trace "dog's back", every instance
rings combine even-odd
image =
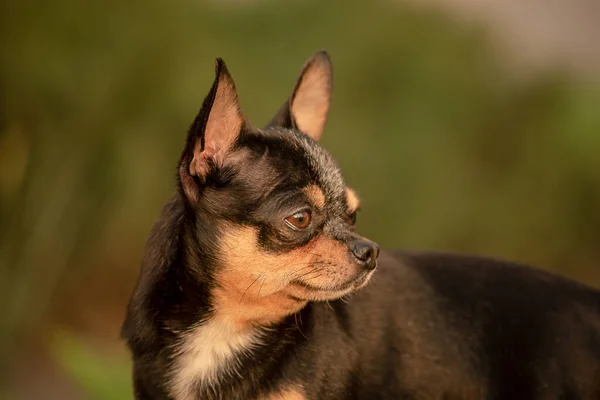
[[[359,354],[354,385],[358,399],[405,398],[565,399],[600,399],[600,292],[560,277],[522,265],[484,258],[449,254],[396,251],[381,254],[379,270],[368,286],[353,296],[347,305],[341,304],[335,306],[337,314],[348,315],[344,322],[353,341],[352,347]]]

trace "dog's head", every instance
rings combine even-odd
[[[258,129],[251,126],[241,111],[234,83],[223,61],[216,60],[216,78],[190,130],[179,168],[180,188],[189,212],[194,218],[195,228],[187,246],[199,261],[198,267],[211,276],[215,286],[215,302],[223,307],[245,303],[266,320],[270,319],[268,308],[279,310],[273,314],[290,313],[306,302],[339,298],[366,284],[377,265],[378,245],[353,232],[359,202],[356,195],[345,183],[339,168],[331,156],[318,142],[324,127],[330,103],[332,84],[332,65],[326,52],[317,52],[305,65],[290,97],[266,128]]]

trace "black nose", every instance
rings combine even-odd
[[[355,240],[350,244],[350,248],[352,253],[359,263],[366,268],[370,270],[375,268],[377,264],[377,258],[379,254],[379,247],[373,242],[365,240]]]

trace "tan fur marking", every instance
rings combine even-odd
[[[324,60],[322,55],[318,55],[308,61],[304,68],[303,72],[291,103],[291,112],[300,130],[315,140],[319,139],[323,131],[327,116],[330,104],[331,90],[331,66],[328,60]]]
[[[225,374],[232,376],[237,372],[236,355],[260,343],[263,327],[299,311],[311,300],[321,300],[336,299],[365,285],[371,277],[371,273],[359,279],[361,270],[350,258],[347,246],[322,234],[303,247],[279,255],[266,253],[258,246],[258,231],[254,228],[226,224],[221,227],[221,266],[216,276],[217,286],[212,293],[215,314],[207,321],[185,334],[177,349],[179,355],[171,373],[171,392],[176,399],[189,399],[197,380],[209,385],[217,376]],[[305,398],[301,390],[294,387],[270,395],[266,399],[300,400]],[[299,282],[323,290],[314,290],[295,283]]]
[[[357,288],[359,284],[338,291],[339,286],[349,282],[359,275],[360,269],[349,259],[347,247],[333,239],[320,235],[301,248],[279,255],[266,253],[258,247],[258,232],[252,227],[228,227],[224,229],[222,243],[223,265],[221,271],[216,277],[219,287],[214,291],[216,312],[225,314],[232,320],[242,325],[269,324],[298,311],[310,300],[323,300],[337,298]],[[294,283],[295,280],[323,290],[314,291]]]
[[[348,206],[348,212],[351,213],[357,210],[360,204],[360,201],[356,193],[353,189],[349,188],[346,188],[346,194]]]
[[[312,184],[304,188],[304,191],[312,205],[319,209],[323,208],[326,200],[323,191],[316,185]]]
[[[300,387],[290,387],[292,388],[287,388],[280,391],[275,392],[261,398],[259,400],[305,400],[307,399],[305,395],[304,390]]]

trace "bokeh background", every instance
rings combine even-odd
[[[243,109],[257,126],[266,123],[289,93],[304,61],[317,49],[329,50],[336,70],[334,100],[323,143],[341,163],[348,180],[364,200],[358,230],[385,246],[469,252],[524,261],[600,288],[600,46],[600,4],[593,0],[550,1],[546,0],[296,1],[257,0],[239,1],[162,0],[132,1],[25,0],[0,3],[0,399],[131,399],[128,354],[117,336],[127,300],[136,278],[146,236],[162,205],[175,189],[176,165],[185,134],[213,80],[215,56],[224,57],[237,83]]]

